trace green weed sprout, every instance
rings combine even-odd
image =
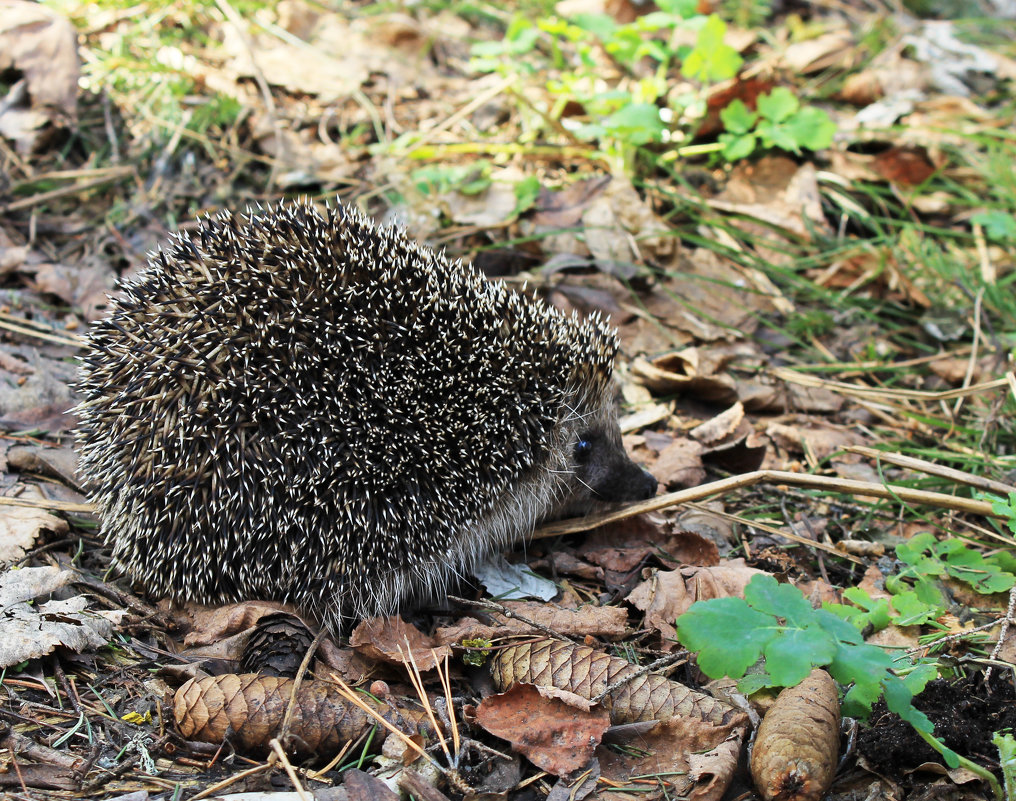
[[[1000,766],[1002,767],[1006,799],[1013,801],[1016,797],[1016,741],[1010,732],[996,732],[992,741],[998,749]]]
[[[980,594],[991,594],[1009,591],[1016,583],[1016,557],[1004,551],[986,556],[960,540],[953,538],[939,541],[931,532],[921,532],[895,548],[897,557],[905,566],[901,571],[885,578],[885,588],[892,596],[892,613],[889,608],[887,599],[874,599],[860,587],[844,589],[843,597],[854,605],[827,605],[827,609],[862,629],[869,625],[877,631],[892,623],[899,626],[927,624],[947,613],[949,602],[939,585],[944,577],[965,583]]]
[[[571,133],[580,141],[594,143],[610,162],[630,167],[636,151],[647,145],[675,141],[689,133],[671,130],[668,122],[680,115],[682,102],[674,101],[678,108],[661,109],[679,64],[680,75],[703,86],[734,77],[744,62],[736,49],[724,42],[728,24],[716,14],[700,15],[694,0],[658,0],[656,10],[628,23],[619,23],[608,14],[581,13],[565,19],[550,15],[533,19],[519,13],[509,22],[502,40],[473,44],[470,65],[475,71],[528,76],[543,74],[554,103],[547,116],[559,120],[565,108],[574,103],[584,108],[588,120],[580,124],[565,119]],[[602,52],[606,52],[628,75],[624,83],[603,84]],[[697,90],[687,102],[704,106],[704,94]],[[685,42],[687,31],[696,34],[694,46]]]
[[[901,665],[880,647],[866,643],[858,628],[827,609],[814,609],[795,586],[778,583],[772,576],[758,575],[746,586],[744,599],[730,597],[697,602],[675,621],[681,644],[698,654],[698,667],[711,679],[726,676],[738,679],[739,691],[749,694],[766,687],[796,686],[814,667],[825,667],[838,683],[848,687],[841,706],[845,714],[866,719],[874,702],[882,696],[889,710],[901,716],[953,768],[962,765],[987,781],[1000,800],[1001,789],[991,772],[958,755],[934,736],[931,719],[912,705],[913,696],[938,674],[936,666],[927,660]],[[747,669],[761,662],[763,670],[746,676]]]
[[[776,87],[770,93],[759,95],[757,102],[757,111],[750,111],[741,99],[736,99],[719,113],[727,131],[719,137],[723,156],[730,162],[748,157],[760,146],[769,149],[780,149],[800,154],[802,148],[817,150],[828,147],[832,142],[836,127],[825,111],[814,107],[801,107],[800,100],[786,87]]]

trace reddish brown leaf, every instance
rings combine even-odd
[[[557,776],[567,776],[584,767],[589,761],[604,732],[610,724],[610,716],[602,706],[588,711],[566,703],[562,698],[547,698],[532,684],[516,684],[505,693],[485,699],[477,709],[477,722],[487,731],[512,743],[513,748],[523,754],[539,768]]]
[[[377,660],[401,665],[409,662],[409,649],[418,668],[424,672],[432,669],[446,656],[452,652],[449,647],[439,645],[432,639],[422,634],[418,629],[402,620],[399,616],[381,618],[371,618],[360,623],[350,636],[350,644],[363,654]]]

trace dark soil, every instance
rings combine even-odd
[[[1012,672],[995,669],[989,684],[985,682],[982,672],[951,681],[940,679],[930,682],[924,691],[914,699],[914,706],[926,714],[934,722],[934,734],[957,753],[990,769],[1001,779],[997,749],[991,742],[993,734],[999,730],[1016,728],[1016,698]],[[858,751],[875,771],[904,785],[910,786],[909,774],[924,762],[942,763],[942,759],[909,725],[887,709],[883,700],[875,704],[868,726],[862,729],[858,738]]]

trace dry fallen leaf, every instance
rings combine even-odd
[[[704,373],[699,370],[699,348],[688,348],[679,352],[667,354],[651,361],[636,357],[631,366],[632,375],[657,395],[668,395],[678,393],[691,398],[711,403],[729,404],[736,401],[735,381],[729,375]]]
[[[744,725],[709,727],[698,726],[679,718],[654,724],[648,731],[640,731],[637,736],[625,737],[622,730],[616,740],[612,729],[604,739],[636,748],[614,750],[601,746],[597,751],[603,777],[611,783],[622,788],[623,792],[602,792],[596,796],[603,801],[630,801],[633,795],[626,786],[635,777],[653,777],[653,783],[648,786],[641,780],[637,784],[639,801],[682,798],[698,801],[721,801],[737,770],[745,732]]]
[[[362,621],[354,630],[350,636],[350,644],[361,653],[373,659],[399,665],[410,664],[410,655],[421,672],[432,670],[440,661],[451,654],[451,648],[446,645],[438,645],[435,640],[428,637],[398,616],[380,618],[376,617]]]
[[[742,404],[736,403],[729,408],[707,421],[688,431],[689,436],[698,441],[708,445],[714,444],[735,432],[744,418],[744,409]]]
[[[660,261],[672,259],[680,248],[679,240],[628,181],[615,176],[602,193],[589,204],[583,215],[584,239],[599,269],[607,274],[617,274],[629,277],[636,272],[632,267],[649,259]]]
[[[566,700],[566,695],[558,692],[558,697],[548,697],[532,684],[516,684],[503,693],[486,698],[476,709],[476,720],[486,731],[510,742],[514,750],[520,752],[539,768],[557,776],[568,776],[586,766],[610,723],[609,713],[601,707],[592,709],[584,708],[581,702]]]
[[[735,216],[729,218],[731,225],[758,238],[757,252],[773,264],[790,264],[794,258],[792,251],[783,251],[775,238],[780,230],[786,232],[785,238],[811,241],[818,232],[830,232],[829,223],[824,214],[815,167],[810,163],[799,166],[784,156],[767,156],[755,163],[744,163],[735,167],[730,180],[722,192],[708,202],[711,207]],[[793,306],[762,273],[755,271],[746,273],[762,297],[769,296],[772,304],[785,314],[793,313]]]
[[[697,486],[706,480],[706,472],[702,461],[703,445],[691,439],[683,438],[674,440],[661,451],[655,460],[647,466],[659,482],[670,490]]]
[[[90,610],[90,601],[85,595],[77,595],[61,600],[41,600],[57,591],[65,589],[78,578],[76,572],[47,566],[34,568],[11,569],[0,573],[0,607],[5,611],[4,635],[0,640],[0,669],[51,653],[59,645],[77,653],[104,647],[124,614],[123,610]]]
[[[109,263],[99,258],[93,258],[87,263],[81,263],[70,266],[62,264],[42,263],[34,267],[34,285],[39,292],[47,292],[57,296],[73,307],[80,309],[84,319],[91,321],[105,316],[108,299],[108,294],[112,292],[115,281],[115,274]]]
[[[7,565],[20,561],[28,550],[34,547],[37,538],[44,529],[61,535],[69,531],[67,522],[42,509],[4,505],[0,507],[0,564]]]
[[[850,446],[864,445],[867,440],[856,429],[842,425],[837,425],[813,418],[802,418],[800,424],[790,425],[779,422],[773,422],[768,425],[765,433],[781,447],[792,453],[804,453],[810,465],[816,466],[834,454]],[[851,456],[850,461],[856,461],[859,457]]]
[[[490,185],[482,192],[471,194],[453,191],[443,193],[434,199],[454,223],[462,225],[471,225],[481,229],[493,229],[506,224],[514,217],[518,202],[515,192],[516,187],[524,178],[522,171],[513,167],[495,171],[490,177]]]
[[[507,601],[502,604],[514,614],[534,622],[565,636],[593,636],[611,639],[622,636],[626,629],[628,615],[624,609],[614,606],[595,606],[587,604],[573,610],[560,608],[550,603]],[[493,624],[488,625],[472,618],[463,618],[450,626],[438,628],[434,636],[435,642],[443,644],[457,643],[465,639],[491,639],[524,632],[533,632],[532,626],[516,617],[507,618],[496,612],[487,613]]]
[[[254,628],[262,617],[286,609],[283,605],[273,602],[247,601],[220,606],[208,606],[192,603],[179,604],[159,603],[167,610],[168,616],[187,632],[183,644],[188,648],[194,648],[220,642],[236,635]]]
[[[20,153],[29,153],[41,147],[44,130],[50,125],[62,127],[77,119],[76,104],[80,69],[77,52],[77,32],[69,22],[52,9],[38,3],[19,0],[0,0],[0,73],[5,74],[5,83],[13,85],[6,94],[0,109],[0,134],[15,142]]]
[[[851,67],[858,58],[858,45],[852,32],[844,26],[844,28],[825,33],[813,38],[793,43],[783,52],[781,62],[792,74],[809,74],[832,68],[843,69]]]
[[[724,561],[721,565],[698,567],[687,567],[671,571],[655,570],[629,594],[626,601],[645,613],[645,627],[659,631],[668,651],[677,647],[677,632],[673,622],[696,601],[733,596],[743,597],[744,588],[751,579],[763,571],[746,567],[742,559]]]

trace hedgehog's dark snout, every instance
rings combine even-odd
[[[653,497],[656,493],[658,482],[650,473],[630,459],[624,449],[618,431],[616,438],[588,433],[580,438],[574,449],[577,476],[583,485],[588,488],[595,499],[610,502],[641,500]]]
[[[594,495],[600,500],[612,502],[643,500],[655,496],[658,485],[657,480],[646,470],[624,456],[625,463],[614,466],[607,474],[602,481],[592,486]]]
[[[632,469],[628,470],[622,485],[625,489],[626,498],[632,500],[644,500],[656,496],[658,485],[657,479],[644,468],[631,462]]]

